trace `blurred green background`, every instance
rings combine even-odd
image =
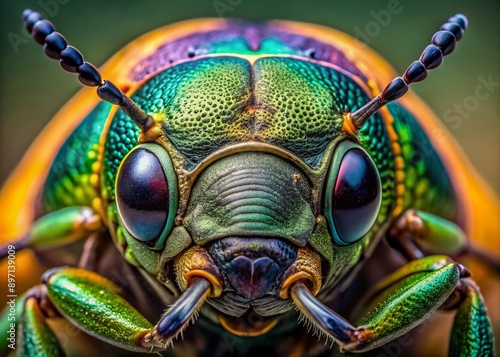
[[[499,1],[432,1],[400,0],[397,8],[402,10],[377,27],[372,27],[377,15],[397,0],[367,1],[287,1],[257,0],[159,1],[103,1],[51,0],[11,1],[2,3],[0,23],[2,36],[0,62],[0,184],[4,181],[38,133],[62,105],[80,88],[76,76],[63,72],[57,63],[45,57],[40,46],[27,40],[22,29],[21,15],[23,8],[31,8],[46,13],[57,29],[67,37],[70,43],[80,49],[88,60],[98,66],[124,45],[141,34],[161,26],[189,18],[222,16],[261,20],[275,18],[316,23],[339,29],[356,37],[361,31],[368,36],[366,42],[385,57],[401,73],[415,60],[430,41],[430,37],[450,15],[460,11],[468,16],[470,27],[453,55],[446,58],[443,67],[431,72],[427,81],[411,86],[433,109],[441,119],[449,119],[446,125],[483,176],[499,191],[500,163],[500,41]],[[482,79],[495,81],[488,92],[484,92],[481,100],[475,93]],[[465,106],[461,114],[456,111],[458,106]]]

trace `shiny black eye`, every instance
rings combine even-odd
[[[162,163],[155,153],[144,148],[138,148],[133,151],[125,158],[120,167],[118,174],[116,186],[116,197],[119,213],[124,226],[132,236],[141,241],[150,242],[158,238],[172,219],[171,216],[175,214],[175,208],[172,204],[172,191],[176,189],[166,175]]]
[[[374,223],[379,211],[381,202],[381,185],[378,171],[369,155],[363,149],[352,147],[344,153],[339,163],[330,174],[329,181],[327,185],[326,212],[334,238],[340,244],[350,244],[360,239],[367,233]],[[331,177],[336,174],[335,178]]]

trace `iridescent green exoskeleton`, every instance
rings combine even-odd
[[[432,42],[404,74],[387,84],[383,70],[379,70],[370,51],[346,47],[354,41],[338,34],[329,39],[318,30],[318,37],[299,34],[307,26],[280,22],[263,24],[218,20],[179,25],[170,37],[160,30],[123,51],[108,73],[122,71],[116,83],[106,79],[39,14],[27,9],[23,15],[27,30],[66,71],[77,73],[81,84],[97,88],[97,95],[70,135],[59,146],[40,190],[35,219],[25,235],[0,249],[4,257],[9,249],[34,248],[46,265],[74,265],[52,268],[43,275],[42,284],[30,289],[18,300],[15,321],[19,355],[62,355],[69,346],[59,346],[57,332],[45,320],[63,317],[85,333],[118,348],[139,352],[179,351],[179,355],[252,355],[265,351],[266,355],[332,354],[328,347],[314,342],[297,323],[297,309],[314,331],[339,344],[341,353],[362,353],[386,345],[426,321],[436,310],[457,310],[448,350],[451,356],[494,356],[493,332],[483,299],[467,268],[455,259],[469,246],[459,195],[450,170],[410,105],[399,102],[411,83],[423,80],[452,51],[468,25],[464,15],[453,15],[432,38]],[[187,337],[175,351],[168,348],[182,331]],[[2,334],[10,329],[9,309],[1,319]],[[482,251],[467,249],[495,267],[499,266]],[[202,315],[193,327],[183,330],[200,310]],[[384,248],[385,255],[378,266],[372,263]],[[45,248],[68,245],[64,252]],[[9,348],[8,338],[2,338],[2,347]],[[371,274],[373,282],[362,280]],[[198,23],[203,31],[192,30]]]

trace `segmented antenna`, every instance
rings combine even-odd
[[[28,32],[36,42],[42,45],[45,53],[48,57],[59,61],[62,68],[69,72],[78,74],[78,78],[81,83],[86,86],[97,87],[97,93],[100,98],[111,103],[119,106],[135,123],[144,133],[155,125],[154,119],[137,106],[137,105],[131,98],[127,96],[114,84],[108,80],[103,80],[99,70],[92,64],[84,60],[83,55],[74,47],[69,45],[66,39],[60,33],[55,31],[54,25],[49,21],[42,18],[41,14],[30,9],[26,9],[23,13],[23,19],[25,27]]]
[[[427,76],[427,71],[436,68],[442,63],[443,57],[451,53],[454,49],[456,44],[461,38],[468,25],[467,18],[461,14],[456,14],[448,19],[448,22],[441,26],[440,30],[433,35],[431,43],[422,53],[418,61],[413,62],[407,69],[402,77],[397,77],[385,88],[383,92],[359,109],[350,114],[351,121],[357,129],[361,128],[373,114],[387,104],[400,98],[407,92],[410,84],[424,80]]]

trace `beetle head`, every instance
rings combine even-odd
[[[293,308],[288,295],[289,286],[298,280],[306,280],[315,294],[319,291],[326,277],[339,277],[359,259],[363,239],[372,226],[378,214],[381,202],[381,186],[378,172],[369,155],[359,145],[347,140],[340,140],[331,146],[331,153],[325,156],[325,163],[315,172],[302,167],[279,149],[249,147],[247,151],[238,150],[214,160],[201,170],[193,182],[185,209],[179,208],[178,181],[174,167],[166,150],[157,144],[141,144],[130,152],[121,163],[116,182],[116,199],[122,232],[134,257],[147,269],[152,264],[144,250],[149,250],[154,260],[165,264],[159,268],[164,276],[168,274],[164,266],[173,266],[179,288],[185,291],[194,277],[201,277],[211,281],[213,286],[211,305],[219,311],[222,324],[233,333],[252,334],[264,331],[272,324],[277,315]],[[267,323],[243,329],[235,320],[251,312],[255,313]]]

